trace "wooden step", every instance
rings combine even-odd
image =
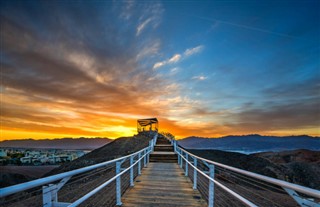
[[[173,160],[175,159],[169,160],[171,159],[158,160],[160,159],[150,159],[149,161],[153,163],[177,163],[177,159]]]
[[[168,141],[157,141],[156,144],[157,145],[167,144],[170,145],[170,142]]]
[[[162,162],[166,163],[166,162],[168,163],[177,162],[177,155],[173,152],[160,151],[156,151],[150,154],[150,162]]]
[[[173,146],[169,145],[155,145],[154,150],[155,151],[169,151],[173,152]]]
[[[164,138],[158,138],[156,144],[156,145],[159,144],[170,144],[170,141]]]

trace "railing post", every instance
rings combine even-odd
[[[208,203],[209,205],[207,206],[212,207],[214,206],[214,182],[210,180],[209,183],[209,194]],[[214,179],[214,167],[215,169],[214,165],[209,165],[209,174],[210,178]]]
[[[42,195],[43,199],[43,207],[51,207],[53,206],[53,202],[56,201],[56,197],[55,196],[53,190],[54,185],[52,184],[47,185],[49,186],[43,186],[42,189],[43,197]]]
[[[147,165],[149,162],[150,158],[151,146],[147,149],[147,157],[146,155],[147,159]],[[149,150],[148,151],[148,149],[149,149]]]
[[[121,176],[120,176],[116,178],[116,205],[120,206],[122,205],[121,198]],[[116,162],[116,175],[118,175],[121,171],[121,162]]]
[[[144,151],[144,167],[146,167],[146,163],[147,155],[146,157],[147,152],[146,154],[147,150],[146,148]]]
[[[138,175],[141,175],[141,162],[143,161],[140,160],[141,156],[141,152],[139,152],[138,155],[138,161],[139,159],[138,166]]]
[[[181,155],[180,164],[180,168],[182,168],[183,162],[183,151],[181,149],[180,153]]]
[[[181,159],[180,152],[181,151],[177,150],[178,160],[178,165],[180,165]],[[178,155],[178,153],[179,153],[179,154]]]
[[[43,207],[52,207],[57,205],[62,203],[58,202],[58,192],[63,186],[63,185],[67,183],[67,181],[72,177],[66,177],[59,182],[60,183],[54,184],[50,184],[47,186],[43,186],[42,189],[43,196],[42,194],[43,200]]]
[[[193,181],[193,189],[197,189],[197,169],[196,171],[197,165],[197,160],[194,156],[194,167],[193,178],[194,176]]]
[[[134,168],[133,165],[134,161],[133,163],[133,157],[134,159],[133,154],[130,158],[130,168],[131,166],[130,171],[130,186],[134,186],[134,182],[133,181],[134,177],[133,172]]]
[[[185,176],[188,176],[188,161],[187,163],[188,159],[188,155],[186,152],[186,156],[185,169]]]

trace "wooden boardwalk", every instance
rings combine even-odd
[[[134,183],[135,186],[128,189],[125,193],[122,198],[123,205],[121,206],[128,207],[136,206],[147,207],[156,207],[154,206],[163,207],[182,207],[191,206],[195,207],[202,206],[207,206],[207,203],[202,199],[200,194],[198,190],[193,190],[191,181],[188,177],[184,176],[184,172],[179,167],[177,163],[150,162],[147,167],[142,170],[142,175],[137,177]]]

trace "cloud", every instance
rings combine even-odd
[[[143,29],[151,22],[152,18],[149,18],[147,19],[140,24],[138,25],[137,29],[136,36],[139,36]]]
[[[207,79],[208,77],[201,75],[199,76],[193,76],[192,79],[195,80],[202,81]]]
[[[164,61],[155,63],[153,67],[154,70],[159,68],[163,66],[168,64],[172,64],[176,63],[181,59],[181,55],[180,54],[176,54],[174,55],[170,58]]]
[[[201,52],[204,48],[204,47],[203,45],[199,45],[199,46],[192,48],[187,49],[184,53],[185,56],[187,57]]]
[[[234,127],[236,131],[236,129],[246,130],[248,132],[254,129],[254,130],[266,133],[274,132],[283,130],[298,129],[315,129],[319,127],[320,123],[320,108],[318,107],[319,99],[314,99],[307,102],[299,103],[287,103],[275,105],[270,106],[264,109],[253,108],[249,108],[238,113],[232,115],[235,120],[233,124],[227,124],[231,127]]]
[[[135,1],[131,0],[128,0],[120,3],[122,3],[122,8],[119,10],[121,10],[120,17],[126,20],[128,20],[132,17],[133,13],[133,9],[135,5]]]
[[[113,26],[114,19],[107,18],[110,13],[108,5],[101,4],[101,8],[92,13],[89,22],[86,17],[79,14],[79,10],[74,11],[72,6],[66,3],[58,7],[42,11],[48,14],[39,18],[30,18],[31,13],[21,7],[17,8],[15,12],[9,9],[9,13],[3,12],[1,17],[2,33],[2,53],[6,58],[1,59],[2,73],[1,92],[2,100],[1,117],[4,129],[19,132],[28,131],[87,136],[103,134],[105,127],[117,124],[112,121],[120,117],[125,121],[124,125],[135,128],[135,118],[154,116],[160,115],[161,111],[149,104],[154,100],[163,95],[172,94],[172,89],[165,87],[171,84],[154,72],[146,70],[144,66],[139,64],[147,55],[157,55],[161,41],[147,38],[137,42],[133,25],[131,30]],[[100,35],[103,30],[114,31]],[[104,23],[98,20],[104,17]],[[93,29],[92,21],[96,22]],[[66,14],[70,15],[64,20]],[[47,23],[42,25],[42,21]],[[161,92],[157,88],[162,88]]]
[[[155,63],[153,67],[154,70],[169,64],[173,64],[178,62],[184,58],[186,58],[193,55],[194,54],[199,53],[203,50],[204,46],[203,45],[199,45],[199,46],[192,48],[186,49],[186,51],[182,54],[178,54],[180,53],[175,54],[170,58],[166,60],[158,62]]]
[[[175,63],[179,61],[181,59],[181,55],[179,54],[175,54],[173,57],[168,60],[168,63],[172,64],[170,63]]]
[[[158,62],[154,64],[153,69],[156,69],[165,65],[166,63],[166,61],[162,62]]]
[[[144,5],[143,12],[139,19],[139,22],[136,29],[136,36],[140,36],[144,29],[145,30],[149,24],[150,25],[151,25],[153,29],[157,28],[161,21],[162,14],[164,10],[161,4],[152,2],[151,4],[142,4]]]
[[[154,39],[152,40],[143,42],[140,50],[136,57],[137,60],[140,60],[144,58],[151,58],[157,55],[159,52],[161,44],[161,41],[158,39]]]

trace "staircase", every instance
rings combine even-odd
[[[150,155],[150,162],[172,163],[176,163],[177,161],[177,156],[174,152],[173,146],[172,146],[168,140],[161,135],[159,135],[155,146],[154,149],[154,153],[153,151]]]

